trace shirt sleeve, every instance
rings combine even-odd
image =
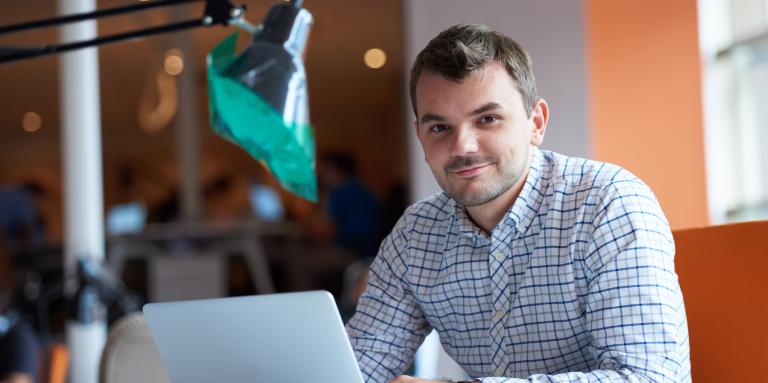
[[[357,311],[347,325],[347,331],[366,383],[384,383],[401,374],[408,368],[418,347],[431,329],[405,281],[407,267],[404,258],[407,252],[407,240],[405,234],[405,214],[383,243],[371,267],[367,289],[358,302]]]
[[[682,295],[674,268],[674,244],[668,224],[654,196],[648,187],[638,180],[625,180],[607,186],[596,209],[592,233],[587,245],[584,257],[589,292],[586,301],[587,328],[593,339],[589,349],[598,362],[598,369],[587,372],[572,372],[550,375],[533,375],[525,379],[490,377],[480,379],[485,383],[548,382],[690,382],[688,333]]]

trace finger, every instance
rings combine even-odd
[[[405,375],[401,375],[391,380],[389,383],[411,383],[415,381],[413,377],[411,376]]]

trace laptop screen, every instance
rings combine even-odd
[[[147,216],[146,208],[143,203],[135,202],[113,205],[108,211],[106,219],[107,233],[111,235],[134,234],[142,231],[145,225]]]

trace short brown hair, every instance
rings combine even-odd
[[[502,64],[513,79],[522,98],[529,116],[538,97],[535,81],[532,69],[532,60],[523,47],[514,40],[483,25],[465,24],[451,27],[442,32],[432,39],[428,44],[417,56],[411,69],[410,86],[410,93],[414,114],[417,115],[416,98],[416,85],[422,71],[434,72],[452,80],[459,81],[491,61],[496,61]]]

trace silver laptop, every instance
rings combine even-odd
[[[312,382],[363,383],[363,379],[332,295],[324,291],[307,292],[149,304],[145,305],[143,311],[172,383],[226,382],[301,383]]]

